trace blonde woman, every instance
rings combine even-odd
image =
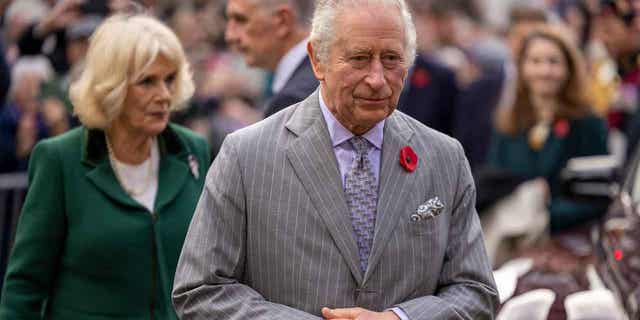
[[[29,167],[30,188],[22,212],[0,302],[0,319],[176,319],[170,300],[173,277],[185,234],[201,190],[209,160],[208,146],[204,140],[185,129],[168,123],[169,115],[193,94],[193,83],[183,49],[173,32],[155,19],[144,15],[116,15],[105,21],[92,36],[85,69],[70,90],[74,109],[83,126],[58,137],[41,142],[34,149]]]

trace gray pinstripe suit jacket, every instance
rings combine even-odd
[[[475,190],[463,149],[456,141],[425,126],[396,110],[387,120],[384,131],[375,237],[367,271],[363,275],[358,266],[358,253],[336,161],[325,122],[321,114],[317,90],[309,98],[259,123],[229,135],[208,174],[204,189],[189,229],[178,265],[174,283],[173,302],[180,319],[319,319],[321,307],[347,307],[358,306],[378,311],[395,306],[401,307],[411,319],[493,319],[497,304],[497,294],[486,255],[478,217],[474,208]],[[409,216],[423,203],[437,195],[445,206],[441,214],[429,219],[412,222]],[[415,172],[407,172],[399,164],[399,150],[407,145],[412,147],[420,158]]]

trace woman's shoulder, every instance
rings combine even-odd
[[[171,130],[181,138],[187,140],[189,141],[187,142],[202,142],[206,141],[203,137],[190,129],[180,125],[173,123],[171,123],[168,125]]]
[[[85,134],[85,128],[81,126],[70,130],[62,134],[52,137],[41,140],[36,146],[36,148],[45,149],[62,149],[62,151],[68,152],[70,148],[80,149],[76,148],[81,144],[83,135]]]
[[[585,115],[572,120],[574,126],[576,126],[578,130],[592,130],[596,129],[600,130],[601,129],[606,128],[606,123],[605,119],[593,113],[589,113]]]

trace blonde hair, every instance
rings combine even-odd
[[[176,79],[171,100],[170,110],[177,110],[193,95],[194,87],[191,71],[182,46],[174,33],[166,26],[154,18],[146,15],[125,15],[119,14],[111,17],[100,25],[90,39],[90,43],[86,58],[86,64],[79,77],[70,87],[70,96],[74,109],[82,124],[90,128],[106,129],[122,110],[129,86],[140,79],[151,64],[161,55],[177,67]]]

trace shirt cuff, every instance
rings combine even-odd
[[[401,320],[410,320],[409,318],[403,310],[399,307],[395,307],[390,309],[388,310],[390,310],[396,314]]]

